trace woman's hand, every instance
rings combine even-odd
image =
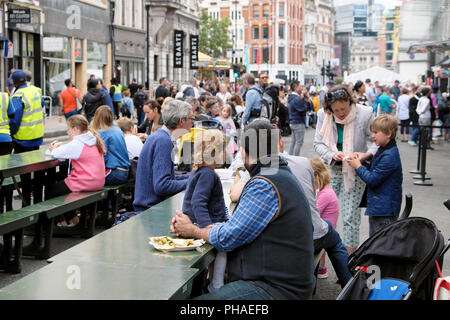
[[[333,155],[333,159],[336,161],[343,161],[343,160],[345,157],[345,153],[341,151],[339,151]]]

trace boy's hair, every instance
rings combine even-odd
[[[126,117],[123,117],[116,121],[116,123],[119,127],[124,133],[129,132],[131,132],[132,128],[133,128],[134,124],[131,119],[130,119]]]
[[[331,172],[330,167],[319,158],[317,157],[313,157],[315,158],[309,159],[309,161],[314,172],[314,178],[317,183],[319,190],[321,190],[327,185],[330,183],[332,176]]]
[[[391,134],[390,141],[395,140],[397,131],[398,129],[398,125],[396,117],[390,115],[384,114],[382,114],[374,119],[371,124],[370,126],[370,130],[373,131],[382,131],[385,135]]]
[[[214,163],[218,165],[224,165],[225,146],[226,138],[222,131],[217,129],[211,129],[209,130],[202,131],[195,135],[194,143],[193,164],[193,170],[196,171],[202,166]],[[199,146],[201,143],[201,147]],[[221,157],[220,159],[217,157]]]

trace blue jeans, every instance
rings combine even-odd
[[[396,221],[397,221],[398,217],[396,216],[369,216],[369,237],[373,236],[372,235],[386,226]]]
[[[206,294],[193,298],[196,300],[274,300],[274,297],[270,296],[265,290],[256,286],[250,282],[241,280],[231,282],[226,284],[216,291],[211,293]]]
[[[345,247],[342,242],[338,232],[334,229],[329,221],[325,220],[329,226],[328,233],[321,238],[314,241],[314,247],[315,251],[320,251],[318,250],[324,249],[328,255],[331,262],[342,287],[343,288],[347,282],[351,279],[352,276],[347,266],[348,262],[348,253]]]
[[[306,114],[305,127],[308,128],[309,126],[309,119],[311,116],[312,120],[312,125],[315,126],[317,122],[317,115],[315,112],[310,115]]]
[[[419,127],[413,127],[412,126],[411,131],[410,141],[415,141],[413,142],[419,143],[418,139],[419,133]],[[412,121],[412,124],[415,125],[419,125],[419,122],[417,121]]]
[[[118,185],[126,183],[128,180],[128,175],[129,177],[128,170],[126,171],[120,170],[116,168],[117,169],[112,169],[109,175],[105,177],[105,185]]]
[[[301,123],[297,124],[290,124],[290,126],[292,133],[292,137],[290,146],[289,151],[289,155],[299,156],[303,143],[305,132],[305,123]]]

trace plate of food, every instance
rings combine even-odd
[[[162,236],[160,237],[150,237],[149,244],[157,250],[166,252],[195,250],[197,248],[202,246],[206,242],[203,240],[187,239],[173,238],[166,236]]]

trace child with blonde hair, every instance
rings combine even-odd
[[[224,145],[225,139],[223,134],[220,130],[212,129],[198,133],[194,142],[193,171],[189,178],[183,203],[182,212],[190,217],[192,222],[202,228],[227,221],[227,209],[225,205],[222,184],[218,175],[214,170],[217,166],[223,164]],[[214,264],[214,269],[212,281],[208,287],[211,293],[224,285],[224,276],[226,264],[226,252],[218,252]]]
[[[220,114],[217,118],[221,124],[225,133],[227,140],[227,148],[226,150],[229,155],[233,157],[235,153],[238,149],[237,145],[235,141],[236,133],[236,127],[233,120],[231,116],[232,114],[232,107],[228,104],[224,104],[220,112]]]
[[[329,221],[335,230],[339,213],[339,204],[338,199],[333,189],[329,183],[330,183],[332,175],[329,166],[323,162],[317,157],[309,160],[314,172],[314,189],[318,191],[316,198],[316,204],[321,218]],[[319,278],[328,278],[327,269],[325,265],[326,252],[321,256],[318,277]]]
[[[135,157],[139,157],[142,149],[143,148],[143,144],[141,140],[137,135],[137,129],[132,120],[125,117],[123,117],[116,121],[117,126],[122,130],[128,152],[128,156],[130,160],[134,159]]]

